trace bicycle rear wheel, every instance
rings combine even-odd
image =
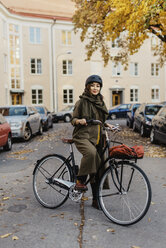
[[[45,207],[50,208],[56,208],[62,205],[68,198],[68,190],[60,187],[60,186],[55,185],[54,181],[55,177],[66,181],[70,181],[72,180],[72,176],[71,167],[68,163],[65,162],[65,158],[59,155],[55,154],[53,155],[49,155],[40,160],[37,165],[34,171],[33,176],[33,190],[36,198],[39,202],[39,203]]]
[[[133,224],[137,222],[143,218],[147,212],[150,206],[151,200],[151,188],[150,183],[145,173],[136,165],[127,161],[123,161],[113,162],[110,160],[109,162],[111,166],[107,168],[101,178],[99,185],[99,202],[102,210],[107,217],[113,222],[120,225],[129,225]],[[109,188],[105,190],[105,182],[109,183]]]

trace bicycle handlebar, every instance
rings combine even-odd
[[[93,119],[85,121],[88,123],[86,124],[99,125],[105,128],[104,122],[103,124],[100,120],[94,120]],[[121,131],[119,124],[115,124],[117,125],[113,125],[111,129],[109,127],[109,130],[114,131],[118,131],[116,132]]]

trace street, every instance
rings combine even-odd
[[[68,199],[66,203],[60,207],[53,210],[42,207],[37,201],[34,196],[32,186],[32,175],[35,161],[48,154],[55,153],[59,153],[65,156],[69,153],[68,149],[68,145],[64,145],[60,139],[64,137],[71,138],[72,132],[72,128],[71,124],[65,123],[55,123],[53,129],[50,129],[41,136],[35,136],[29,142],[15,141],[12,151],[6,152],[0,151],[0,228],[0,248],[27,248],[31,247],[36,248],[124,248],[165,248],[166,224],[165,212],[166,200],[166,147],[157,145],[151,145],[148,138],[142,138],[137,134],[127,128],[124,121],[120,120],[119,122],[123,129],[122,133],[119,133],[117,139],[129,145],[143,144],[145,149],[145,158],[138,161],[138,165],[145,171],[151,183],[152,191],[152,200],[150,208],[147,214],[141,221],[134,225],[125,227],[114,224],[108,220],[102,212],[91,207],[91,202],[92,198],[90,188],[84,196],[82,200],[76,203]],[[76,162],[78,165],[81,157],[76,151]]]

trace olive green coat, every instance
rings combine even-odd
[[[79,119],[86,118],[84,119],[89,120],[93,119],[102,121],[104,123],[108,115],[108,112],[104,102],[101,99],[99,95],[96,97],[87,95],[84,92],[82,96],[80,96],[80,100],[75,104],[75,107],[73,112],[72,125],[75,126],[73,133],[73,139],[77,148],[79,151],[83,156],[81,160],[81,163],[79,172],[79,176],[91,174],[96,173],[98,166],[99,168],[100,162],[100,157],[96,149],[96,145],[98,144],[101,137],[101,133],[100,126],[98,125],[89,125],[85,126],[79,125],[75,125],[77,119]]]

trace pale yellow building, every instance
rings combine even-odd
[[[74,12],[74,4],[69,0],[0,0],[0,99],[0,105],[20,104],[44,104],[52,111],[62,110],[66,105],[73,105],[78,99],[84,88],[85,79],[91,74],[98,74],[102,76],[104,84],[102,91],[108,108],[119,103],[146,102],[160,102],[166,100],[166,65],[161,69],[152,54],[153,46],[157,41],[157,37],[153,37],[145,42],[139,52],[130,58],[129,70],[124,71],[121,65],[116,66],[111,62],[104,68],[100,54],[95,54],[90,61],[85,62],[86,55],[85,54],[84,43],[80,43],[79,34],[73,33],[72,15]],[[118,50],[118,43],[114,42],[111,46],[111,53],[115,55]]]

